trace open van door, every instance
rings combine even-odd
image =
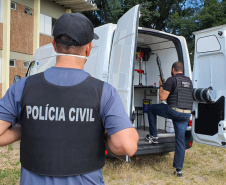
[[[226,41],[226,25],[221,26],[199,31],[194,33],[195,37],[195,54],[193,72],[194,97],[193,112],[193,125],[192,130],[193,136],[196,141],[200,143],[223,147],[226,147],[226,125],[225,106],[226,84],[226,49],[225,45]]]
[[[132,85],[133,87],[133,78],[134,62],[136,51],[136,42],[138,31],[139,17],[139,13],[140,5],[136,5],[127,12],[121,17],[117,23],[117,27],[115,31],[114,36],[111,55],[110,62],[109,75],[109,83],[115,87],[119,94],[122,100],[125,109],[128,115],[131,116],[131,105],[133,94]]]

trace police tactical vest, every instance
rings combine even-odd
[[[30,77],[26,81],[21,101],[21,118],[22,130],[20,156],[21,163],[24,168],[39,175],[52,176],[69,176],[87,173],[100,169],[104,166],[105,160],[105,156],[104,129],[101,120],[100,111],[103,82],[92,77],[89,77],[81,83],[73,86],[57,86],[46,81],[44,77],[44,72]]]
[[[193,101],[193,97],[192,92],[193,94],[193,88],[192,81],[187,77],[183,75],[175,75],[174,78],[176,78],[177,85],[174,91],[175,92],[170,92],[170,94],[167,99],[167,103],[170,107],[174,107],[182,109],[191,110],[192,108]]]

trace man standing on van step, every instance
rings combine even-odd
[[[94,34],[94,29],[92,23],[84,16],[78,13],[68,14],[62,15],[57,21],[53,33],[54,39],[52,44],[55,50],[58,54],[55,67],[48,69],[44,72],[22,79],[10,87],[6,94],[0,101],[0,146],[6,145],[15,141],[21,139],[20,157],[21,161],[21,185],[69,185],[82,184],[86,185],[95,184],[101,185],[104,184],[102,173],[102,168],[105,162],[105,144],[104,139],[106,135],[106,140],[108,146],[112,152],[118,155],[127,155],[131,156],[137,151],[138,134],[128,117],[125,111],[121,100],[114,87],[108,84],[92,77],[83,70],[86,59],[90,54],[92,46],[92,40],[98,36]],[[21,126],[13,126],[18,122]]]
[[[159,96],[159,100],[163,101],[167,100],[167,104],[156,104],[150,105],[148,109],[149,129],[150,135],[147,135],[145,139],[150,143],[154,143],[154,144],[158,143],[158,138],[156,124],[156,117],[157,115],[165,118],[172,119],[174,125],[175,135],[175,151],[173,167],[177,170],[173,173],[179,177],[183,177],[182,170],[184,161],[185,151],[185,134],[188,123],[190,119],[193,99],[192,95],[193,91],[192,81],[188,77],[184,76],[183,71],[183,62],[175,62],[172,66],[172,77],[168,78],[164,84],[164,86],[160,80]]]

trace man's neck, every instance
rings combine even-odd
[[[86,59],[78,58],[79,57],[67,56],[57,56],[55,68],[56,67],[69,68],[82,69],[83,71],[84,67],[84,66]]]
[[[180,74],[183,74],[183,72],[179,71],[180,72],[175,72],[174,76],[175,75]]]

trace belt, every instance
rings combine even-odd
[[[172,109],[178,112],[185,113],[191,113],[191,110],[186,110],[173,107],[171,107]]]

